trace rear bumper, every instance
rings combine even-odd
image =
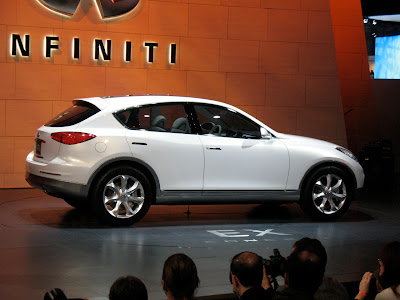
[[[48,194],[55,197],[64,199],[69,198],[77,199],[81,198],[86,200],[88,197],[88,191],[89,189],[87,185],[82,185],[74,183],[70,183],[48,178],[43,177],[39,176],[26,172],[25,177],[26,181],[33,187],[44,190]]]

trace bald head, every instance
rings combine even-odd
[[[231,270],[231,274],[235,275],[239,280],[241,284],[245,287],[249,287],[260,286],[262,281],[263,275],[263,269],[262,258],[258,255],[252,252],[241,252],[232,258],[230,270]]]

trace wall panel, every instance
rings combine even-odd
[[[164,1],[150,0],[142,1],[136,9],[122,17],[103,20],[93,1],[83,1],[72,17],[61,17],[42,7],[36,0],[0,1],[0,138],[7,146],[0,151],[0,188],[27,187],[24,177],[24,158],[33,147],[33,141],[37,128],[54,116],[69,107],[73,98],[110,95],[139,94],[169,94],[209,98],[228,102],[259,118],[277,131],[323,138],[347,146],[343,112],[353,102],[349,100],[343,109],[341,103],[357,92],[343,93],[346,89],[338,76],[337,61],[340,67],[349,63],[348,53],[358,53],[359,41],[352,42],[352,50],[341,51],[346,55],[336,57],[333,29],[346,23],[346,19],[355,17],[355,13],[334,11],[339,21],[331,22],[330,0],[190,0]],[[31,40],[29,57],[11,56],[10,38],[13,33],[23,36],[29,33]],[[94,58],[95,38],[105,44],[111,40],[110,60],[102,56]],[[59,38],[48,59],[44,54],[46,36]],[[153,63],[148,62],[149,47],[144,46],[146,42],[156,43]],[[177,45],[176,63],[170,64],[170,47],[172,43]],[[345,73],[346,80],[365,80],[353,70]],[[131,59],[126,61],[126,41],[132,42]],[[74,59],[74,38],[79,38],[78,57]],[[365,65],[367,60],[361,59],[356,68],[359,72]],[[351,39],[361,32],[348,33],[346,39]],[[339,40],[338,49],[344,49],[346,44]],[[339,3],[335,8],[348,7],[347,3]],[[321,121],[329,125],[321,129]]]
[[[226,73],[220,72],[207,72],[191,71],[187,71],[187,96],[198,97],[216,100],[221,101],[225,101],[226,97],[226,91],[225,87],[226,85]]]
[[[219,38],[227,38],[227,34],[228,14],[228,8],[223,6],[207,5],[189,5],[188,37]]]

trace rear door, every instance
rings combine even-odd
[[[128,128],[126,135],[133,157],[143,162],[152,168],[156,173],[158,177],[161,190],[167,191],[180,190],[187,190],[198,191],[202,190],[203,182],[204,157],[203,148],[198,135],[194,134],[194,130],[189,123],[188,119],[188,115],[185,110],[186,104],[180,103],[174,104],[162,104],[150,105],[127,110],[116,115],[120,120],[123,120]]]

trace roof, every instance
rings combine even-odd
[[[102,97],[80,98],[74,100],[79,100],[88,102],[96,106],[102,110],[109,106],[110,109],[114,110],[118,110],[141,105],[172,102],[177,103],[191,102],[194,103],[205,103],[223,106],[232,108],[232,109],[236,110],[238,109],[225,103],[213,100],[182,96],[162,95],[128,95],[124,96],[112,96]]]

